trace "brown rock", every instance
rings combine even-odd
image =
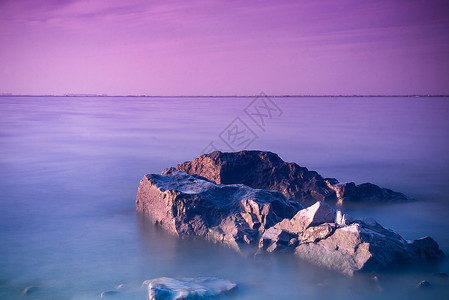
[[[294,163],[286,163],[275,154],[270,152],[254,151],[244,151],[232,153],[224,153],[217,151],[203,155],[190,162],[185,162],[176,166],[176,168],[189,174],[196,174],[204,177],[217,183],[228,184],[240,183],[255,188],[270,190],[277,190],[283,193],[287,197],[293,198],[303,204],[312,204],[318,201],[331,200],[335,200],[335,191],[328,187],[325,181],[317,172],[309,170]]]
[[[202,155],[192,161],[177,165],[177,169],[191,175],[196,174],[220,184],[244,184],[254,188],[280,191],[287,197],[292,198],[306,206],[310,205],[318,201],[323,201],[341,204],[347,201],[354,202],[369,201],[373,202],[386,201],[404,201],[409,199],[404,195],[367,182],[356,186],[353,182],[340,184],[333,178],[324,178],[316,172],[300,166],[295,163],[284,162],[278,155],[270,152],[256,151],[243,151],[231,153],[225,153],[217,151]]]

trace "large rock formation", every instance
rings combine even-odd
[[[355,202],[368,201],[376,202],[389,201],[404,201],[408,199],[405,195],[370,183],[356,185],[352,182],[340,184],[335,178],[324,178],[315,171],[311,171],[294,163],[286,163],[276,154],[270,152],[256,151],[243,151],[231,153],[224,153],[216,151],[209,154],[202,155],[192,161],[179,164],[176,168],[188,174],[197,174],[217,183],[226,184],[243,184],[255,188],[280,191],[286,196],[294,199],[303,205],[310,205],[318,201],[322,201],[341,204],[347,201]]]
[[[151,174],[146,176],[141,180],[136,201],[137,210],[145,213],[158,225],[179,236],[200,236],[213,241],[223,242],[237,249],[243,244],[257,243],[260,233],[278,222],[295,214],[301,207],[298,203],[287,198],[280,192],[255,189],[242,185],[220,185],[201,177],[188,175],[183,172],[171,168],[163,171],[163,175]]]
[[[297,202],[287,198],[280,192],[256,189],[240,184],[219,184],[198,175],[189,175],[172,167],[163,171],[162,175],[152,174],[144,176],[140,183],[136,201],[137,210],[147,215],[157,224],[179,237],[198,236],[217,242],[225,243],[238,250],[246,245],[248,249],[270,252],[291,252],[311,263],[350,275],[355,272],[376,270],[403,264],[418,263],[440,258],[444,256],[435,241],[429,237],[409,242],[396,233],[383,227],[373,220],[356,220],[332,208],[324,202],[317,202],[304,210]]]

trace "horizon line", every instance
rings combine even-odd
[[[73,93],[59,95],[51,94],[40,94],[36,95],[30,94],[20,94],[4,93],[0,94],[0,97],[106,97],[128,97],[153,98],[170,98],[168,97],[177,98],[199,97],[234,98],[243,98],[263,96],[270,97],[279,97],[277,98],[286,97],[318,97],[338,97],[342,98],[355,97],[408,97],[412,98],[425,97],[449,97],[449,94],[390,94],[392,95],[384,94],[356,94],[348,95],[340,94],[336,95],[330,94],[315,95],[299,94],[272,95],[268,95],[262,92],[255,95],[144,95],[146,94],[138,95],[119,95],[97,94],[93,94]]]

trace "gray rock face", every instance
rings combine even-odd
[[[212,277],[192,278],[184,278],[178,279],[163,277],[148,281],[149,299],[152,300],[163,300],[186,299],[184,300],[193,299],[208,299],[219,296],[225,293],[231,292],[237,288],[236,284],[228,280],[220,279]]]
[[[143,212],[159,225],[178,236],[200,236],[215,242],[223,242],[239,250],[243,244],[256,244],[261,233],[278,222],[293,215],[302,207],[296,202],[287,198],[279,192],[253,189],[244,185],[223,185],[212,182],[198,176],[191,176],[174,169],[165,169],[162,175],[151,174],[146,176],[141,180],[137,195],[136,204],[137,211]]]
[[[317,265],[343,273],[347,275],[352,275],[356,272],[367,271],[373,271],[413,263],[424,263],[428,261],[443,258],[444,256],[437,243],[430,237],[423,238],[412,242],[404,240],[401,236],[389,229],[384,228],[373,219],[354,220],[346,215],[346,222],[337,222],[342,213],[339,213],[323,202],[318,202],[313,205],[300,211],[292,219],[285,219],[266,231],[275,230],[293,234],[290,238],[295,239],[298,243],[294,251],[297,256]],[[268,249],[277,249],[273,244],[279,243],[275,238],[270,241],[264,233],[259,244]]]
[[[347,201],[355,202],[404,201],[409,199],[403,194],[368,183],[356,185],[352,182],[339,184],[337,179],[330,178],[324,178],[315,171],[311,171],[294,163],[286,163],[276,154],[270,152],[256,151],[243,151],[232,153],[224,153],[217,151],[202,155],[192,161],[179,164],[176,168],[186,173],[199,175],[217,183],[226,184],[244,184],[254,188],[280,191],[287,197],[292,198],[302,204],[307,206],[319,201],[342,204]]]
[[[243,247],[254,250],[270,252],[290,252],[314,264],[349,275],[357,272],[378,270],[404,264],[423,263],[444,257],[437,243],[429,237],[413,241],[405,241],[401,236],[389,229],[383,227],[372,219],[356,220],[340,211],[336,211],[323,201],[304,209],[296,202],[287,198],[280,192],[256,189],[240,184],[218,184],[198,175],[192,176],[171,168],[163,171],[163,175],[145,175],[139,186],[136,202],[137,210],[147,215],[157,224],[180,237],[197,236],[216,242],[221,242],[241,251]]]

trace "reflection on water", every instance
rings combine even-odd
[[[333,272],[323,270],[287,256],[244,257],[225,247],[198,240],[179,239],[155,228],[146,218],[135,214],[135,196],[140,178],[147,173],[158,173],[164,168],[193,158],[237,116],[241,113],[251,99],[244,98],[0,98],[0,299],[97,299],[103,291],[117,290],[118,285],[123,284],[116,297],[124,299],[145,299],[145,288],[141,288],[142,281],[160,276],[217,276],[236,281],[240,287],[236,299],[348,299],[370,299],[449,298],[449,279],[435,276],[435,272],[449,272],[449,263],[380,273],[377,282],[370,273],[349,279]],[[253,127],[259,137],[250,148],[277,152],[284,160],[297,162],[330,177],[360,182],[369,181],[401,191],[418,200],[408,204],[345,208],[356,217],[372,216],[409,240],[430,234],[438,241],[445,252],[449,254],[449,201],[446,190],[449,179],[449,101],[442,99],[275,98],[284,113],[282,117],[270,123],[265,132]],[[414,286],[424,278],[433,284],[433,290],[418,292]],[[34,287],[28,295],[21,294],[25,287]],[[250,120],[244,119],[250,127]]]

